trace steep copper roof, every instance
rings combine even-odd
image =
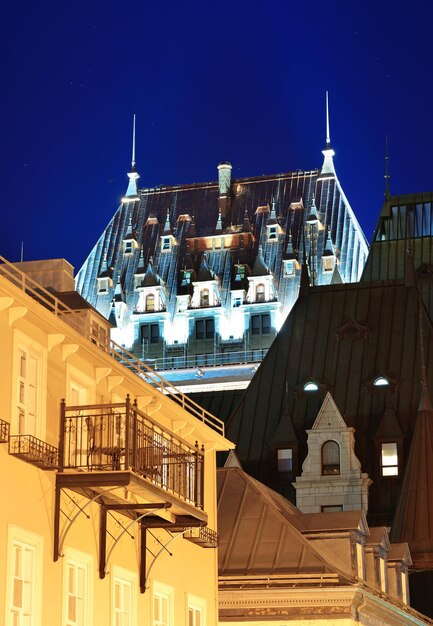
[[[294,574],[315,573],[325,573],[334,571],[331,565],[320,555],[299,530],[294,527],[290,520],[301,516],[300,512],[284,498],[272,491],[237,468],[218,469],[217,476],[218,500],[218,525],[220,538],[219,551],[219,576],[246,574],[275,574],[290,573]]]

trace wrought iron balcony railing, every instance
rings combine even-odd
[[[218,533],[210,528],[202,526],[203,527],[192,528],[188,529],[184,534],[184,538],[189,541],[198,545],[205,548],[218,548],[219,538]]]
[[[9,423],[5,421],[0,419],[0,443],[7,443],[9,439],[9,431],[10,427]]]
[[[127,398],[125,403],[100,405],[70,406],[61,405],[63,427],[61,447],[61,471],[65,469],[77,469],[85,471],[108,471],[131,470],[162,489],[199,508],[203,508],[204,450],[190,445],[174,434],[164,430],[141,411]]]
[[[57,469],[59,465],[59,450],[55,447],[31,435],[11,435],[9,438],[9,454],[17,457],[25,461],[33,464],[45,470],[50,470]]]
[[[167,395],[184,409],[224,436],[224,424],[221,420],[204,409],[193,400],[181,392],[152,368],[148,366],[133,354],[109,338],[101,329],[97,330],[94,324],[85,322],[80,310],[71,309],[62,302],[55,296],[15,266],[0,255],[0,278],[3,277],[37,301],[55,315],[66,322],[83,336],[90,340],[116,361],[126,367],[143,380],[151,384]]]

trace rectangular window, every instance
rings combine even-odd
[[[154,592],[153,599],[153,620],[154,626],[170,626],[170,597],[167,595],[158,592]]]
[[[88,555],[68,548],[65,551],[63,578],[63,612],[64,618],[63,622],[64,626],[91,626],[91,600],[90,587],[91,579],[90,575],[92,558]]]
[[[271,327],[270,322],[270,314],[263,314],[259,315],[255,315],[251,316],[251,335],[265,335],[270,334]]]
[[[23,529],[9,525],[8,530],[8,545],[6,577],[6,626],[39,626],[41,614],[42,568],[43,541],[41,537]]]
[[[131,626],[132,620],[132,586],[131,581],[116,577],[115,576],[113,584],[114,588],[113,593],[113,626]]]
[[[37,431],[38,394],[38,385],[39,365],[38,358],[25,349],[20,349],[18,357],[18,393],[17,402],[18,424],[18,432],[21,434],[35,435]]]
[[[325,505],[321,506],[321,512],[339,512],[343,511],[343,505]]]
[[[268,226],[268,238],[269,240],[273,240],[277,238],[277,227],[273,225],[272,226]]]
[[[108,292],[109,284],[109,279],[104,277],[105,278],[98,278],[97,281],[97,287],[98,293],[102,294]]]
[[[181,286],[186,286],[190,284],[191,282],[191,278],[192,274],[191,270],[184,270],[182,275]]]
[[[145,324],[140,326],[140,333],[141,343],[149,343],[154,344],[159,342],[160,335],[159,334],[159,324]]]
[[[171,237],[163,237],[162,242],[162,250],[165,251],[170,251],[171,247]]]
[[[284,276],[291,276],[295,275],[295,261],[293,260],[284,260],[283,262],[284,272]]]
[[[292,472],[293,454],[293,449],[277,449],[277,462],[278,472]]]
[[[188,609],[188,626],[202,626],[202,609],[199,607],[189,606]]]
[[[195,325],[195,335],[197,340],[210,339],[214,339],[215,329],[214,320],[215,319],[211,318],[196,320]]]
[[[390,476],[398,476],[398,460],[397,443],[394,442],[390,443],[381,443],[381,475],[385,477]]]

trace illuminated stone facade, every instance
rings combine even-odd
[[[0,524],[0,623],[6,626],[120,626],[194,624],[217,626],[217,583],[215,451],[231,449],[221,422],[186,399],[173,399],[163,379],[158,384],[169,392],[164,394],[143,379],[148,372],[108,338],[109,323],[73,290],[72,266],[62,260],[21,264],[26,274],[0,257],[0,340],[3,352],[0,367],[0,463],[2,470]],[[55,296],[29,277],[35,275],[49,288],[61,290]]]

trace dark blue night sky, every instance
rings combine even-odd
[[[340,181],[369,241],[383,200],[385,135],[389,137],[391,188],[392,194],[432,190],[433,102],[433,2],[350,2],[236,1],[98,2],[31,2],[27,0],[0,8],[1,135],[0,206],[1,214],[0,253],[12,261],[19,260],[22,240],[25,259],[65,257],[78,269],[116,209],[126,187],[130,164],[132,115],[137,114],[137,164],[141,186],[216,180],[218,161],[231,160],[235,177],[321,167],[325,136],[325,89],[330,91],[331,138],[336,154],[334,161]]]

